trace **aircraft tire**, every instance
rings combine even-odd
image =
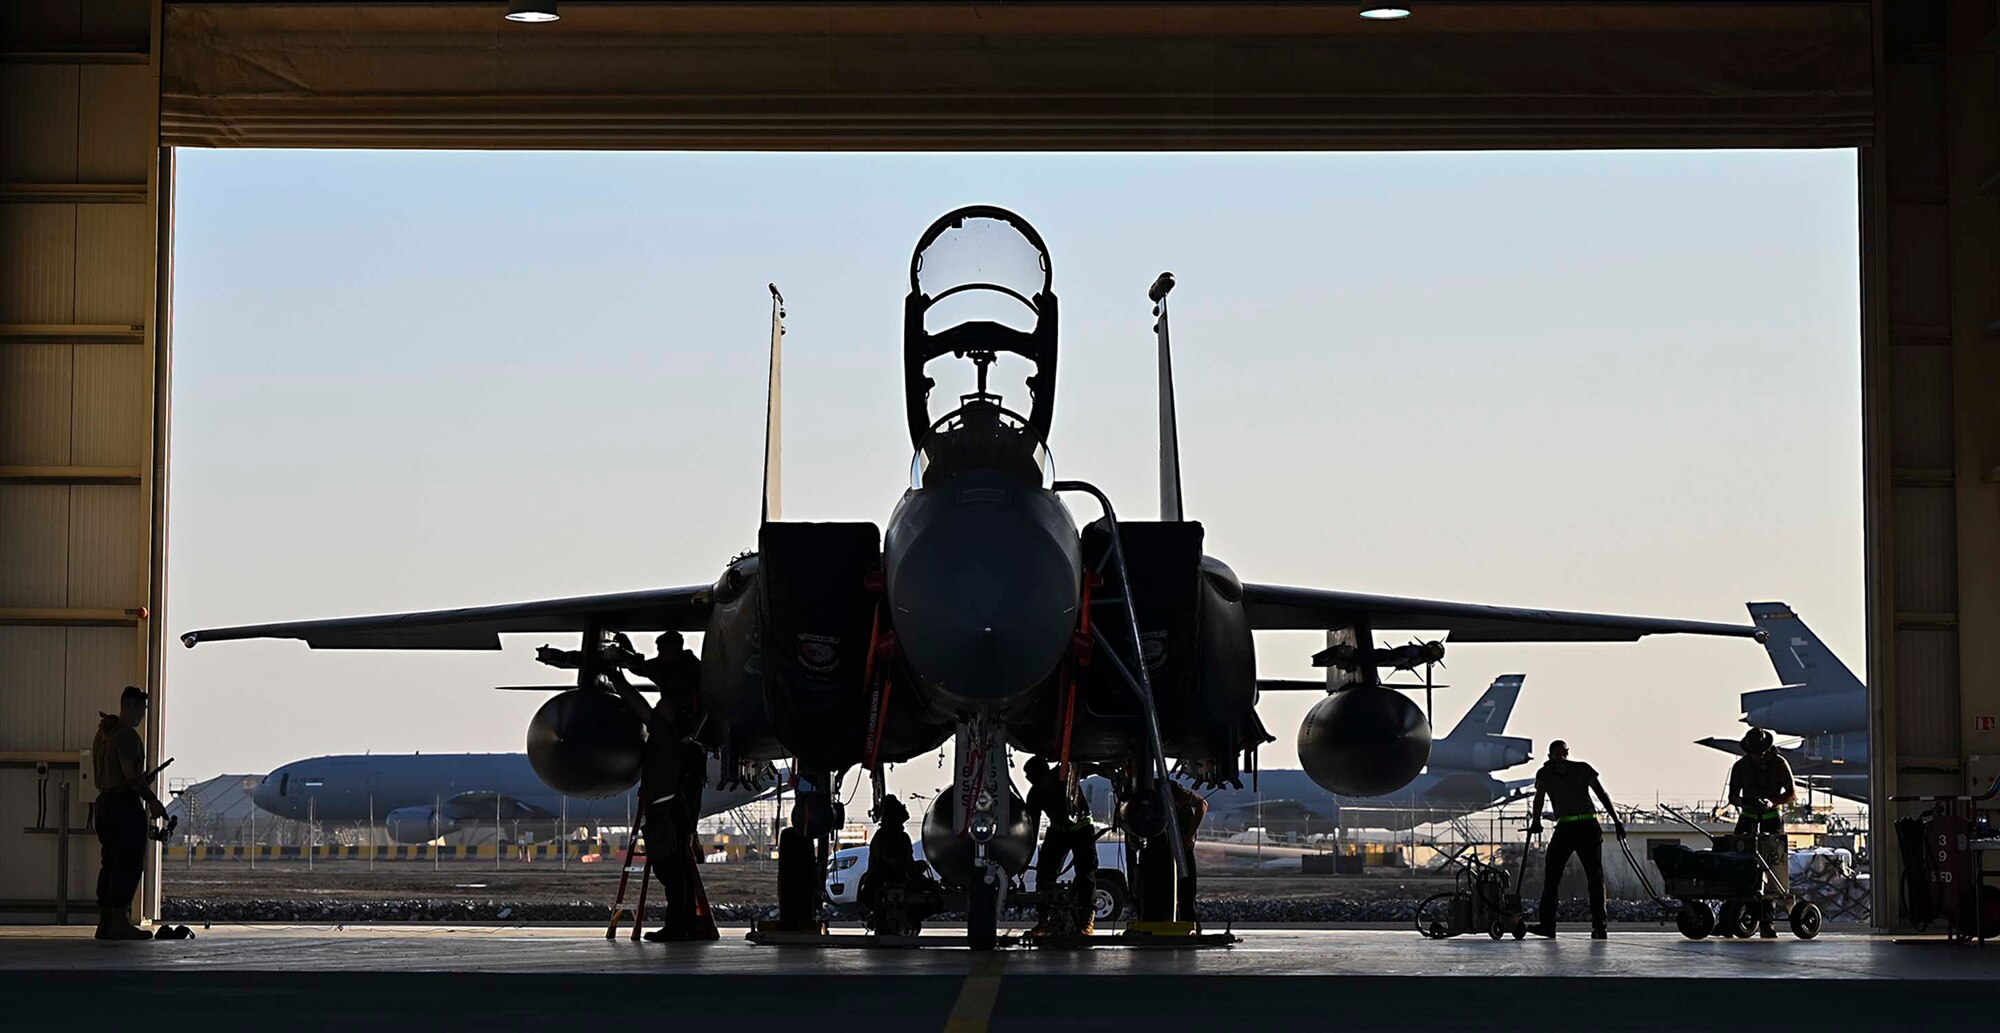
[[[1685,901],[1676,916],[1676,926],[1683,936],[1691,940],[1701,940],[1712,934],[1715,928],[1715,915],[1705,901]]]

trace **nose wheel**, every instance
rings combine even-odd
[[[968,946],[975,951],[990,951],[995,949],[997,941],[1000,896],[996,866],[989,863],[985,872],[974,879],[968,893]]]

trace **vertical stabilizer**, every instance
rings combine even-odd
[[[1155,324],[1158,358],[1159,465],[1160,517],[1161,521],[1180,521],[1184,519],[1180,475],[1175,404],[1170,348],[1167,296],[1176,282],[1171,272],[1162,272],[1149,290],[1149,297],[1154,303]]]
[[[1815,691],[1864,693],[1862,684],[1851,671],[1797,616],[1787,604],[1780,602],[1754,602],[1745,604],[1755,625],[1767,633],[1765,647],[1781,684],[1811,686]]]
[[[1457,737],[1463,735],[1498,735],[1504,732],[1521,690],[1526,675],[1515,674],[1496,677],[1482,696],[1453,729],[1448,737]]]
[[[783,321],[785,317],[784,300],[774,282],[768,285],[772,300],[767,388],[767,421],[765,442],[763,495],[761,520],[766,523],[781,519],[782,384],[781,380]]]

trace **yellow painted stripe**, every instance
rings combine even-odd
[[[994,952],[983,955],[971,969],[944,1027],[945,1033],[985,1033],[998,993],[1007,958],[1004,953]]]
[[[164,848],[165,857],[175,860],[219,858],[245,859],[252,856],[280,860],[303,860],[309,852],[315,859],[356,860],[368,858],[371,852],[368,847],[356,846],[326,845],[310,848],[294,846],[244,845],[234,844],[197,846],[171,845]],[[435,854],[445,859],[494,859],[496,849],[491,846],[450,846],[439,848],[430,846],[386,845],[374,848],[372,852],[377,859],[429,859]],[[531,860],[561,860],[563,848],[548,845],[533,845],[525,855]],[[500,852],[501,859],[519,862],[523,854],[518,848],[509,847]],[[581,847],[571,847],[568,852],[570,859],[582,858],[586,850]]]

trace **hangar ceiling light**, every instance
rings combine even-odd
[[[1360,11],[1360,16],[1366,19],[1387,21],[1404,19],[1410,17],[1412,13],[1408,8],[1387,6],[1371,6]]]
[[[510,0],[506,19],[514,22],[533,23],[555,22],[560,18],[555,0]]]

